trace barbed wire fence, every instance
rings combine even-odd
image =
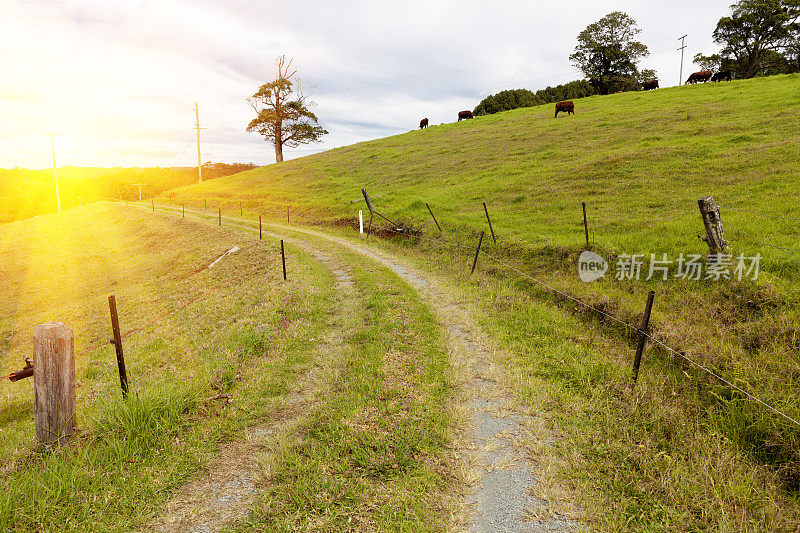
[[[553,286],[506,260],[481,248],[480,243],[476,251],[473,246],[446,240],[442,231],[438,238],[418,231],[410,233],[406,227],[389,229],[388,234],[406,234],[416,239],[476,254],[475,261],[481,256],[534,283],[549,292],[582,307],[623,327],[627,334],[634,334],[649,341],[693,367],[796,426],[800,428],[800,421],[755,395],[678,349],[653,336],[647,329],[633,325],[619,317]],[[226,225],[255,231],[254,222],[244,218],[244,206],[242,202],[219,198],[212,202],[212,210],[207,209],[208,202],[204,199],[204,208],[192,206],[187,210],[185,205],[167,205],[143,202],[124,202],[130,204],[175,216],[186,217],[187,211],[197,219],[212,223],[215,217],[221,227],[224,218]],[[161,321],[211,294],[240,281],[263,265],[257,264],[233,278],[224,280],[157,316],[122,333],[120,339],[134,335]],[[628,215],[614,215],[636,224],[640,228],[652,228],[655,224],[697,214],[695,210],[674,211],[666,217],[635,217]],[[727,228],[760,245],[780,250],[797,260],[800,250],[771,244],[726,223]],[[262,243],[272,247],[273,251],[283,253],[277,244],[269,240],[262,241],[261,215],[265,210],[254,209],[248,203],[248,212],[259,212],[259,241],[245,248],[245,250]],[[701,231],[680,232],[672,235],[648,234],[648,236],[664,239],[678,239],[690,236],[700,237]],[[83,356],[114,343],[114,339],[86,347],[76,352],[75,356]],[[284,215],[288,224],[292,213],[289,207],[284,213],[283,206],[273,205],[268,211],[273,211],[275,219],[283,220]],[[748,214],[787,221],[800,221],[796,218],[771,215],[733,208],[723,208]],[[475,238],[476,232],[461,231],[451,233],[455,237],[464,239]],[[233,211],[237,202],[240,219],[226,213],[223,217],[221,204]],[[514,257],[512,253],[495,243],[496,248],[507,257]],[[297,210],[294,216],[300,216],[304,222],[308,222],[308,213]],[[614,227],[610,224],[593,226],[593,232]],[[494,234],[487,209],[486,217]],[[119,199],[107,198],[111,201],[123,202]],[[12,378],[13,373],[0,379]],[[587,237],[588,229],[584,220]]]
[[[420,232],[409,233],[407,228],[391,228],[388,233],[406,234],[413,238],[446,246],[460,250],[467,250],[485,258],[540,286],[544,289],[611,321],[623,327],[626,332],[641,336],[700,371],[796,426],[800,428],[800,421],[743,388],[721,374],[687,355],[685,351],[670,346],[647,331],[585,301],[556,288],[511,263],[485,251],[480,246],[475,252],[475,247],[427,235]],[[696,209],[673,210],[667,217],[635,217],[628,215],[617,215],[629,221],[651,227],[656,223],[699,214]],[[669,235],[649,234],[649,236],[667,239],[672,239],[690,236],[700,239],[705,229]],[[766,243],[725,223],[727,227],[752,239],[760,244],[778,249],[788,253],[800,251]],[[477,232],[454,232],[453,235],[464,239],[476,237]],[[773,216],[742,210],[737,210],[745,213],[792,221],[800,219]],[[237,224],[236,217],[226,216],[228,222],[252,230],[252,226]],[[193,211],[206,217],[213,217],[213,212]],[[611,229],[611,223],[594,229]],[[173,206],[158,206],[162,208],[176,210]],[[502,246],[497,247],[503,251]]]

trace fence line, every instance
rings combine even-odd
[[[228,279],[220,282],[213,287],[205,290],[196,296],[172,309],[165,312],[153,319],[152,319],[121,334],[121,338],[126,338],[172,315],[194,303],[211,293],[219,291],[224,286],[231,285],[241,280],[254,271],[263,266],[260,262],[232,279]],[[106,346],[113,344],[113,339],[98,344],[92,345],[75,353],[76,357],[84,355],[95,351]],[[258,246],[265,241],[261,241],[245,247],[240,250],[245,251]],[[153,299],[150,302],[168,299],[169,295]],[[1,376],[0,380],[8,378],[10,376]],[[274,243],[266,241],[267,244],[274,246]]]
[[[645,331],[640,331],[640,329],[611,314],[601,310],[540,280],[533,276],[493,255],[488,253],[481,249],[479,253],[539,285],[600,315],[606,317],[623,326],[628,330],[642,334],[664,349],[676,355],[717,380],[732,388],[790,422],[800,427],[799,421],[740,387],[700,363],[689,357],[683,352],[669,346]],[[472,250],[472,248],[432,237],[416,236],[419,239]]]
[[[740,212],[745,213],[751,214],[767,218],[786,220],[795,221],[800,221],[800,218],[786,217],[776,215],[772,215],[736,208],[725,206],[719,204],[722,208]]]
[[[613,321],[625,327],[626,331],[631,331],[640,333],[667,351],[676,355],[720,382],[732,388],[790,422],[800,427],[799,421],[731,382],[722,376],[696,361],[690,358],[684,353],[667,345],[646,332],[609,313],[601,310],[544,282],[503,260],[479,248],[477,254],[482,254],[489,259],[509,269],[543,287],[548,290]],[[435,242],[453,247],[471,249],[472,251],[473,247],[421,235],[411,236],[418,239]],[[791,250],[796,251],[800,250],[786,249],[765,243],[739,230],[732,228],[733,230],[743,234],[762,244],[780,249],[784,251]],[[175,209],[170,206],[158,206],[165,209]],[[228,220],[235,221],[241,220],[225,216]],[[401,230],[394,229],[395,233],[405,233]],[[241,224],[236,224],[237,226],[252,229]],[[206,216],[205,212],[194,212]],[[210,292],[217,289],[215,288],[205,292]],[[125,334],[130,335],[134,330]],[[467,235],[465,232],[459,235]],[[140,328],[146,327],[149,323]],[[155,322],[158,318],[150,323]]]
[[[794,254],[789,252],[795,252],[800,253],[800,250],[786,247],[782,247],[775,245],[762,241],[751,235],[734,227],[729,226],[733,231],[741,234],[762,245],[781,250],[793,257],[796,258],[798,257]]]

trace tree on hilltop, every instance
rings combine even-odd
[[[636,65],[640,59],[649,55],[646,45],[634,39],[640,31],[635,20],[624,12],[614,11],[596,22],[586,27],[578,36],[578,43],[569,58],[578,68],[582,70],[598,93],[603,94],[628,89],[639,81],[640,74]]]
[[[738,78],[751,78],[759,74],[764,75],[798,71],[800,66],[800,0],[741,0],[732,6],[732,15],[720,18],[713,33],[714,42],[722,46],[719,53],[710,55],[696,54],[694,62],[711,70],[732,70]]]
[[[247,126],[247,132],[257,132],[265,137],[268,142],[272,142],[275,148],[276,162],[283,162],[283,146],[293,147],[313,142],[319,142],[323,134],[329,133],[321,127],[315,114],[308,109],[313,104],[301,90],[298,81],[297,88],[292,79],[297,72],[291,68],[292,61],[284,55],[277,59],[277,78],[261,86],[257,92],[247,100],[258,115]]]

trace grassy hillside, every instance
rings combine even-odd
[[[290,283],[282,280],[275,246],[223,228],[142,213],[138,209],[98,204],[0,226],[0,274],[4,292],[0,307],[0,376],[23,367],[22,357],[31,355],[32,326],[51,321],[64,321],[75,333],[78,440],[57,454],[40,455],[36,452],[33,422],[33,380],[0,381],[0,531],[83,531],[131,529],[158,512],[174,491],[204,466],[221,442],[237,437],[243,427],[269,419],[300,372],[312,365],[313,339],[323,328],[323,318],[330,304],[330,274],[316,262],[299,253],[291,258],[304,266]],[[106,344],[110,334],[107,295],[116,295],[122,333],[133,332],[123,340],[131,392],[128,402],[122,402],[113,346]],[[221,392],[237,397],[230,410],[220,402],[204,403],[203,399]],[[235,244],[242,249],[210,269],[205,267]]]
[[[800,75],[790,75],[586,98],[575,101],[577,115],[554,118],[552,105],[517,110],[350,146],[174,191],[177,202],[238,212],[240,201],[247,217],[263,213],[280,218],[288,205],[298,221],[336,225],[354,223],[361,186],[380,196],[375,207],[390,218],[422,231],[422,240],[407,240],[418,260],[458,278],[469,272],[470,254],[425,240],[439,237],[424,203],[430,203],[449,242],[474,248],[479,230],[488,230],[481,202],[487,202],[498,241],[484,240],[485,250],[570,296],[632,324],[639,324],[648,290],[657,291],[651,326],[652,336],[799,421],[797,387],[800,382],[800,213],[795,200],[800,194]],[[486,310],[485,326],[520,354],[529,353],[543,366],[531,368],[530,359],[510,358],[509,370],[542,379],[569,401],[575,449],[569,472],[579,477],[595,512],[648,518],[654,524],[683,523],[685,528],[747,529],[765,521],[785,530],[800,507],[800,428],[674,354],[651,345],[645,353],[639,394],[629,389],[630,331],[562,298],[494,262],[465,284]],[[708,254],[696,199],[711,194],[720,203],[731,254],[761,255],[759,279],[675,279],[679,255]],[[625,254],[644,254],[642,280],[614,279],[612,275],[588,285],[577,278],[577,257],[585,247],[581,203],[586,201],[593,249],[614,265]],[[577,337],[554,339],[563,333],[543,331],[526,309],[543,301],[580,319],[587,329]],[[550,360],[539,352],[543,335],[551,343],[572,343],[597,351],[589,358]],[[651,254],[673,260],[667,282],[658,276],[646,282]],[[593,471],[615,472],[614,480],[603,483],[587,474]],[[715,468],[724,487],[705,490]],[[655,501],[664,514],[648,510],[647,501]],[[783,495],[768,505],[766,493]],[[631,442],[645,442],[632,456]],[[559,407],[553,416],[566,417]]]
[[[380,265],[365,266],[362,259],[318,243],[301,247],[287,239],[288,280],[283,280],[279,247],[273,238],[248,232],[104,202],[0,226],[0,376],[23,367],[22,356],[30,356],[32,327],[50,321],[64,321],[75,333],[78,436],[54,453],[40,453],[34,444],[33,380],[0,381],[0,531],[129,531],[156,521],[151,530],[189,530],[228,520],[244,492],[267,494],[257,508],[257,529],[340,531],[356,525],[380,524],[390,530],[444,529],[446,497],[453,482],[450,424],[451,393],[446,355],[436,322],[414,291]],[[121,398],[107,302],[109,293],[116,296],[130,385],[128,401]],[[214,472],[226,482],[208,497],[182,506],[176,495],[192,494],[186,483]],[[261,482],[262,463],[279,479]],[[234,244],[240,248],[213,266],[208,266]],[[331,505],[331,495],[347,495]]]

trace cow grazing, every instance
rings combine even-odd
[[[465,111],[460,111],[458,114],[458,121],[469,119],[473,119],[474,117],[473,113],[472,112],[468,110],[463,110]]]
[[[646,81],[641,83],[642,89],[643,90],[647,91],[648,90],[658,89],[659,87],[659,81],[657,80],[649,80],[651,81]]]
[[[716,73],[712,76],[710,80],[711,82],[726,81],[732,81],[732,70],[721,71]]]
[[[428,127],[428,118],[423,118],[420,122],[419,126],[421,130]]]
[[[555,111],[555,116],[556,118],[559,112],[567,112],[569,116],[569,114],[574,114],[574,103],[571,101],[564,101],[556,103]]]
[[[695,84],[701,82],[705,83],[712,77],[713,73],[710,71],[700,71],[691,74],[687,80],[685,84]]]

